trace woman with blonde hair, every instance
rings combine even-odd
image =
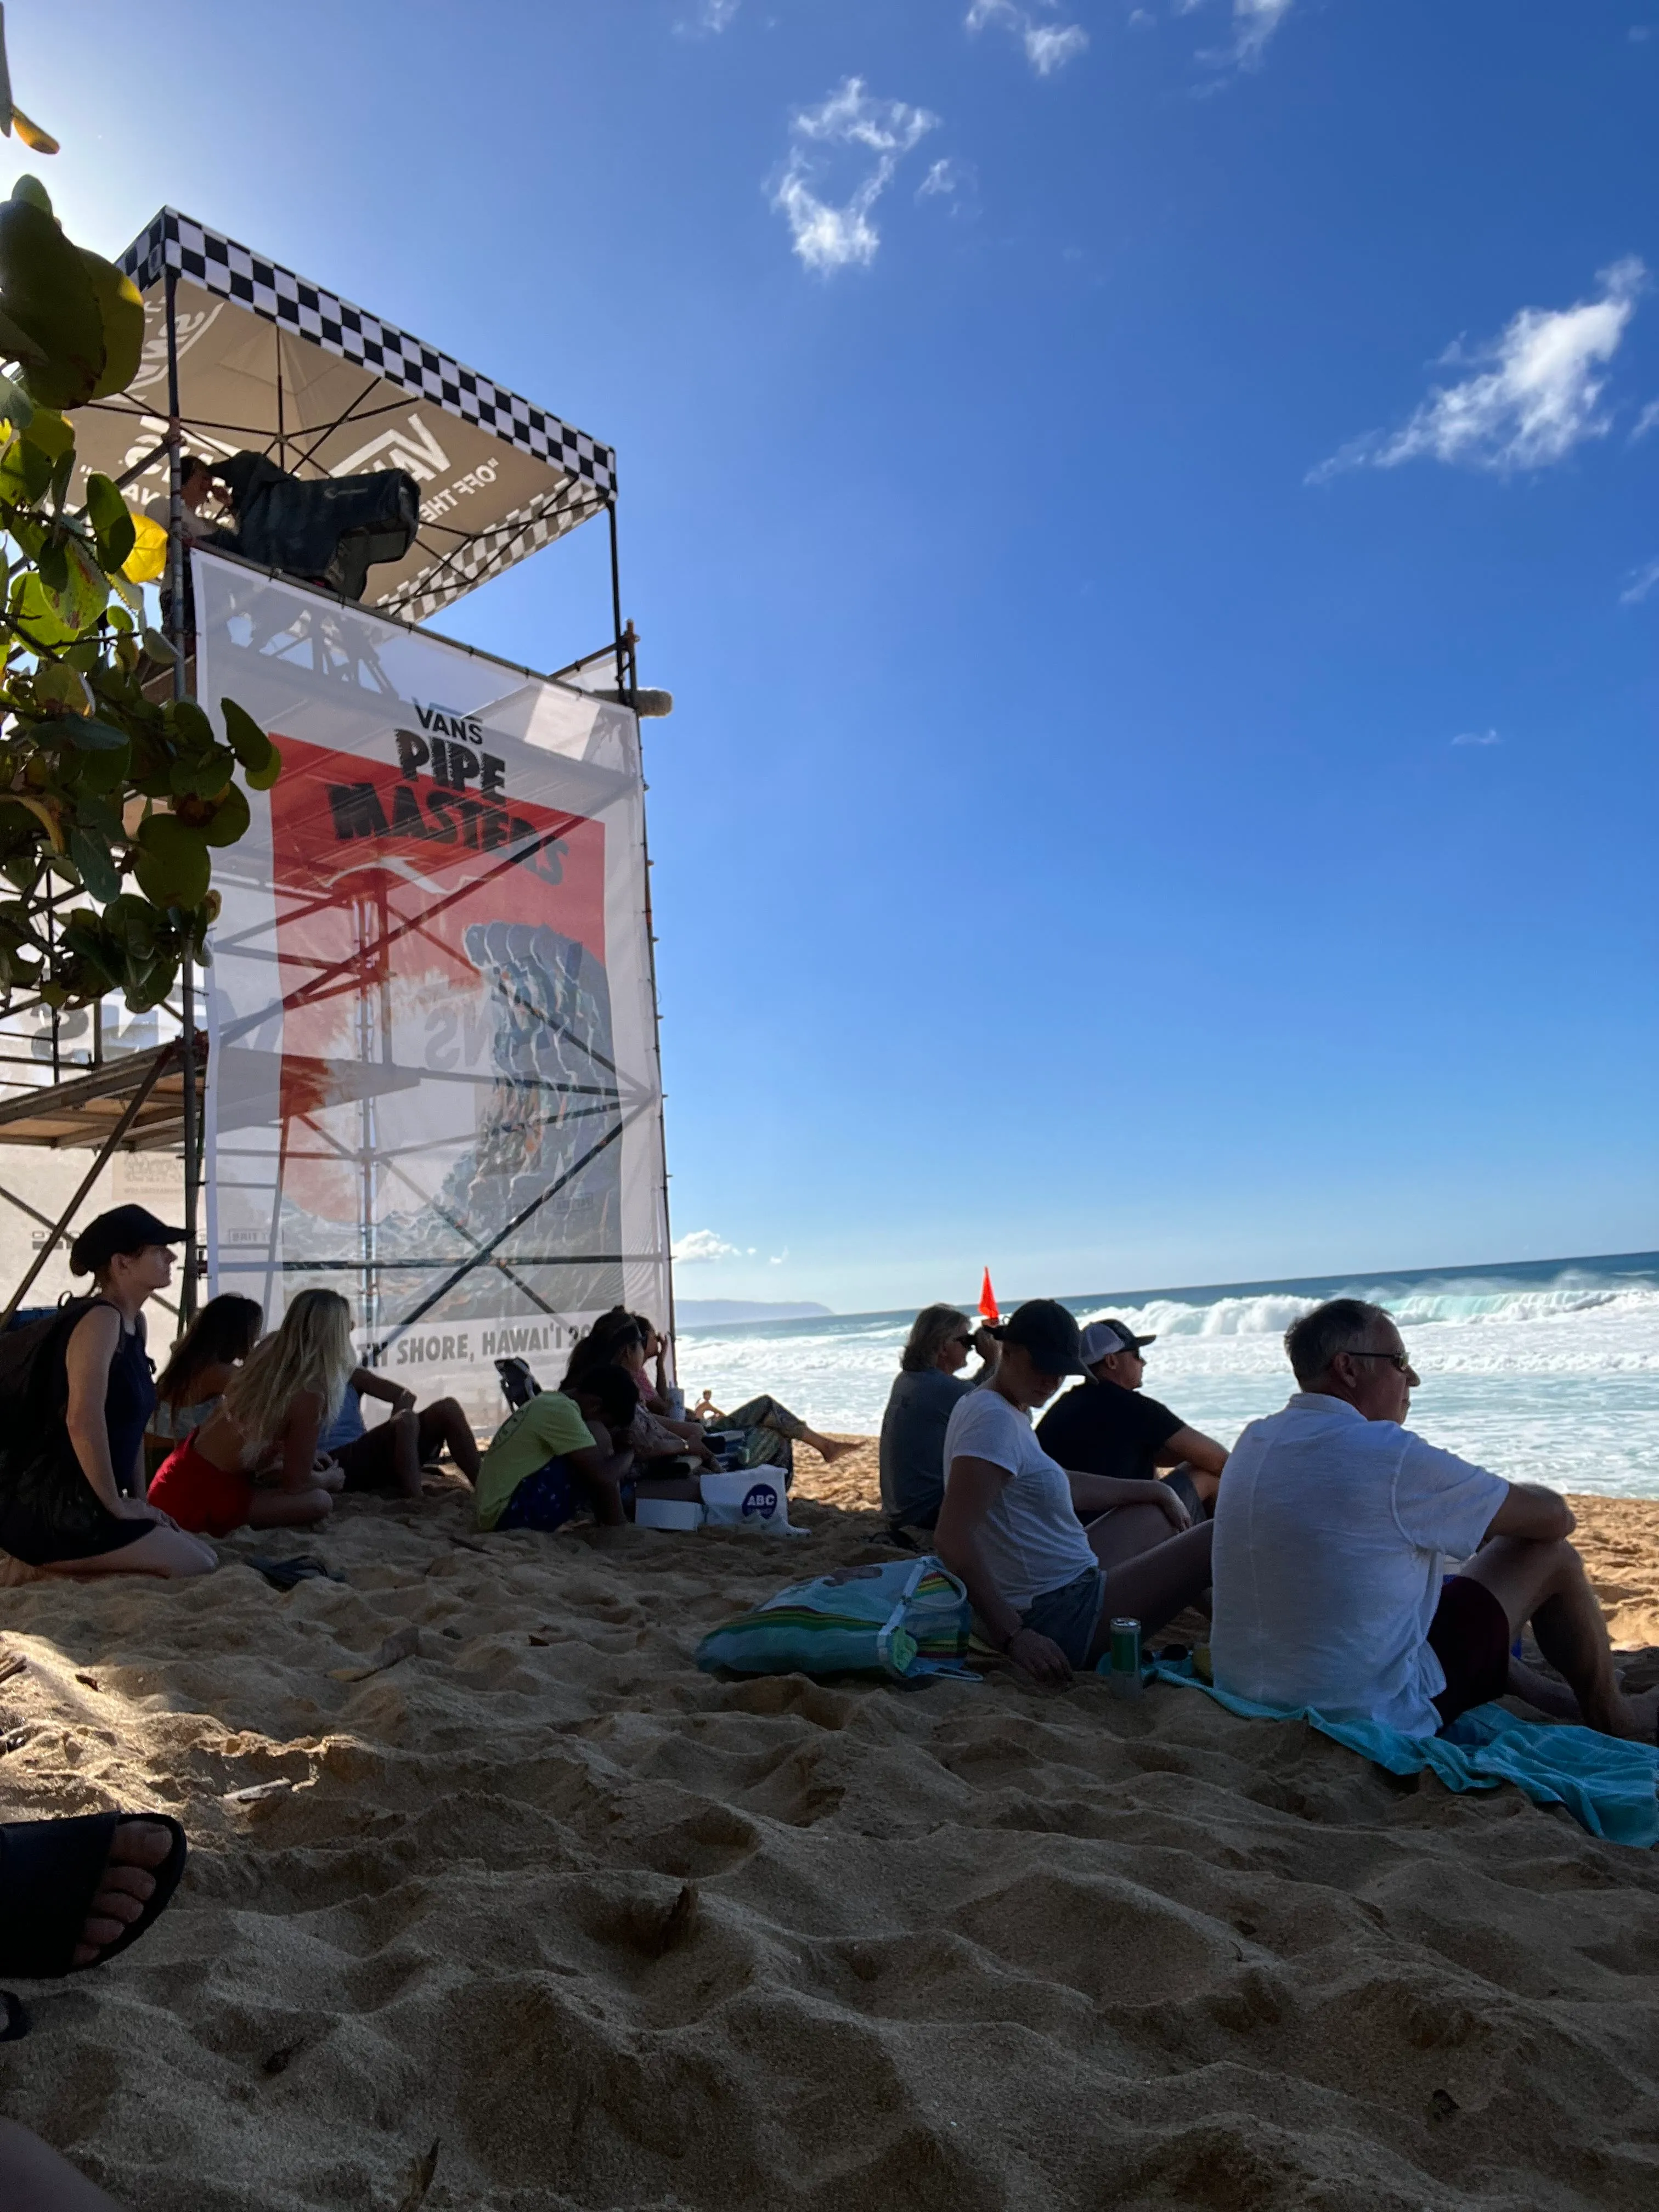
[[[307,1525],[326,1518],[341,1478],[319,1474],[316,1468],[318,1437],[334,1417],[357,1361],[348,1303],[333,1291],[307,1289],[293,1298],[279,1329],[262,1340],[228,1382],[217,1410],[165,1462],[150,1489],[149,1500],[185,1528],[222,1537],[244,1523],[258,1527]],[[254,1476],[275,1474],[272,1486],[256,1486]]]

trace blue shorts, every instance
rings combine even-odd
[[[1091,1650],[1104,1602],[1104,1571],[1098,1565],[1080,1573],[1074,1580],[1059,1589],[1039,1595],[1021,1615],[1022,1626],[1048,1638],[1059,1647],[1074,1669],[1083,1669],[1089,1665]]]
[[[566,1460],[556,1456],[520,1482],[495,1524],[497,1530],[528,1528],[550,1532],[571,1520],[586,1501],[578,1498]]]

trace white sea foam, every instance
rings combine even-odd
[[[1353,1295],[1374,1297],[1396,1316],[1423,1382],[1410,1418],[1420,1432],[1514,1479],[1545,1480],[1569,1489],[1659,1496],[1659,1275],[1577,1267],[1540,1280],[1446,1279],[1352,1286]],[[1281,1346],[1284,1329],[1318,1300],[1311,1289],[1291,1285],[1202,1300],[1152,1297],[1136,1304],[1078,1304],[1080,1320],[1111,1314],[1158,1340],[1150,1352],[1146,1389],[1199,1428],[1231,1443],[1246,1421],[1278,1408],[1292,1386]],[[878,1428],[909,1316],[848,1316],[763,1331],[703,1332],[682,1338],[681,1370],[694,1395],[707,1383],[722,1407],[766,1390],[823,1430],[871,1433]]]

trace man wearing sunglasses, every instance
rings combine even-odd
[[[1557,1714],[1567,1705],[1557,1686],[1511,1662],[1510,1644],[1529,1621],[1544,1656],[1571,1686],[1578,1718],[1609,1735],[1654,1741],[1659,1692],[1629,1698],[1620,1689],[1604,1618],[1570,1537],[1575,1520],[1563,1496],[1542,1485],[1513,1483],[1429,1443],[1403,1425],[1418,1378],[1394,1321],[1381,1307],[1343,1297],[1305,1314],[1286,1332],[1285,1346],[1299,1389],[1281,1413],[1249,1425],[1232,1449],[1214,1512],[1212,1659],[1217,1686],[1265,1704],[1377,1723],[1413,1736],[1433,1736],[1466,1711],[1511,1692]]]
[[[1102,1320],[1082,1329],[1080,1354],[1085,1379],[1054,1402],[1036,1428],[1043,1449],[1066,1468],[1115,1480],[1146,1481],[1157,1479],[1160,1468],[1171,1470],[1164,1478],[1196,1522],[1207,1516],[1227,1459],[1225,1447],[1183,1422],[1179,1415],[1141,1391],[1146,1372],[1144,1348],[1156,1341],[1153,1336],[1138,1336],[1121,1320]]]

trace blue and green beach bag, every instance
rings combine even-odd
[[[875,1671],[898,1680],[942,1674],[974,1676],[961,1664],[969,1647],[971,1609],[964,1586],[930,1556],[847,1568],[787,1587],[756,1610],[723,1624],[702,1640],[696,1662],[705,1672],[725,1668],[742,1673],[803,1672],[812,1675]]]

